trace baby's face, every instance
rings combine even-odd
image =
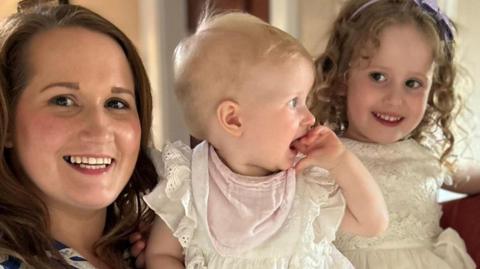
[[[349,71],[347,94],[347,115],[349,124],[345,136],[356,140],[377,143],[393,143],[406,137],[418,126],[424,115],[432,82],[434,68],[433,59],[433,51],[427,39],[412,25],[394,25],[386,27],[379,36],[380,46],[369,60],[368,64],[361,60],[355,61]]]
[[[302,57],[298,57],[275,61],[268,61],[260,63],[247,70],[245,77],[247,78],[242,87],[242,93],[239,99],[240,113],[244,130],[241,142],[243,145],[241,155],[246,168],[242,173],[247,175],[258,176],[266,175],[279,170],[285,170],[291,167],[297,154],[296,150],[291,147],[292,142],[306,134],[307,130],[314,124],[315,119],[306,106],[306,98],[314,83],[314,68],[311,61]]]

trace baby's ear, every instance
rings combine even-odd
[[[231,100],[225,100],[220,103],[217,108],[217,119],[221,127],[228,133],[236,137],[240,137],[243,131],[242,126],[242,122],[240,118],[239,111],[239,104]]]

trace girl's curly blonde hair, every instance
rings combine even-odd
[[[360,51],[363,51],[373,45],[373,50],[378,49],[380,45],[379,36],[386,27],[396,24],[408,24],[413,25],[425,36],[432,46],[435,68],[430,94],[428,98],[427,107],[422,121],[414,130],[409,137],[430,148],[434,149],[443,165],[449,166],[447,159],[452,152],[455,140],[452,129],[454,121],[461,107],[461,100],[454,87],[456,68],[453,61],[455,52],[455,42],[442,39],[443,35],[435,19],[412,0],[382,0],[363,8],[357,12],[369,0],[351,0],[345,4],[335,22],[324,53],[317,58],[315,62],[318,76],[316,85],[309,98],[309,105],[318,122],[330,125],[338,134],[342,134],[348,126],[348,121],[346,111],[346,96],[341,92],[346,86],[346,77],[351,63],[360,57]],[[375,52],[370,50],[370,54]]]

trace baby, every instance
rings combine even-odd
[[[250,15],[236,12],[206,17],[200,24],[196,32],[178,45],[175,52],[175,90],[191,133],[196,137],[205,140],[192,150],[179,142],[165,145],[162,153],[153,153],[158,172],[165,178],[145,199],[158,216],[151,233],[146,252],[148,268],[316,268],[352,268],[351,264],[332,244],[338,228],[351,233],[367,236],[379,234],[387,227],[386,207],[378,187],[369,173],[357,158],[347,150],[333,132],[322,126],[314,127],[315,119],[306,106],[306,99],[315,82],[315,71],[312,59],[300,43],[286,33]]]

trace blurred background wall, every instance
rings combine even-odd
[[[172,81],[171,56],[176,45],[190,31],[194,30],[196,20],[205,0],[70,0],[70,3],[83,5],[95,11],[110,20],[122,29],[135,43],[144,61],[152,83],[154,100],[154,111],[153,134],[155,146],[159,147],[163,142],[180,139],[185,142],[189,142],[189,136],[172,92]],[[315,56],[323,50],[330,25],[335,17],[344,0],[213,0],[218,7],[228,9],[240,9],[251,13],[290,33],[302,41],[309,51]],[[480,35],[480,17],[477,13],[480,9],[480,0],[439,0],[439,3],[449,16],[457,22],[459,29],[458,49],[459,53],[459,61],[465,68],[467,75],[471,80],[465,89],[472,94],[468,97],[468,105],[473,110],[466,123],[470,126],[477,126],[476,118],[480,117],[480,93],[479,89],[480,77]],[[15,12],[17,0],[0,0],[0,19]],[[478,127],[475,129],[473,143],[466,154],[478,156],[480,152],[480,138]]]

